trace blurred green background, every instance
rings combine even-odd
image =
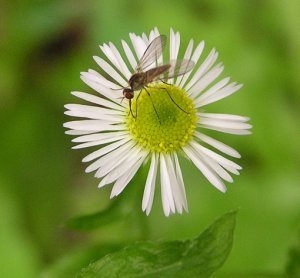
[[[296,0],[279,1],[275,0],[238,0],[140,1],[135,0],[83,1],[2,1],[0,3],[0,122],[1,126],[0,197],[0,277],[37,277],[43,272],[46,277],[53,277],[46,270],[66,254],[78,254],[78,261],[87,248],[95,246],[109,248],[142,239],[185,239],[195,236],[218,216],[229,209],[240,208],[233,249],[228,260],[216,277],[228,277],[235,273],[282,273],[287,263],[289,248],[293,246],[300,224],[300,77],[300,2]],[[97,189],[98,181],[85,173],[81,158],[91,150],[71,151],[70,137],[64,135],[63,122],[69,120],[63,113],[63,104],[79,101],[70,95],[70,91],[77,90],[92,92],[79,78],[79,72],[89,68],[98,69],[92,59],[92,55],[102,55],[97,45],[111,41],[119,47],[121,38],[129,42],[128,32],[147,33],[156,25],[160,32],[169,36],[169,27],[181,33],[182,53],[191,37],[197,42],[204,39],[206,43],[205,55],[215,46],[220,54],[218,61],[224,61],[225,70],[221,77],[230,76],[245,86],[238,93],[206,108],[208,112],[230,113],[250,116],[253,127],[253,135],[245,137],[212,133],[216,138],[236,148],[242,155],[240,163],[244,169],[234,183],[228,185],[228,192],[224,195],[213,188],[190,163],[182,159],[183,173],[185,180],[190,213],[165,218],[162,211],[160,193],[156,195],[153,210],[148,218],[141,213],[141,191],[131,209],[133,214],[101,229],[86,233],[73,231],[65,227],[65,222],[72,217],[99,211],[109,204],[110,187],[101,190]],[[143,187],[143,182],[136,185]]]

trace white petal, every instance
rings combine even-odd
[[[96,104],[113,109],[121,111],[124,111],[124,108],[121,106],[108,100],[86,93],[82,92],[77,92],[73,91],[75,92],[71,92],[71,94],[77,97],[85,100],[92,103]]]
[[[213,81],[221,74],[224,68],[225,67],[220,64],[217,65],[207,73],[191,87],[190,92],[190,97],[194,99],[195,98]]]
[[[101,187],[107,184],[114,182],[122,176],[126,174],[144,154],[145,153],[140,150],[136,150],[134,151],[130,151],[134,154],[125,154],[124,157],[121,162],[116,165],[111,165],[110,169],[106,167],[106,169],[100,173],[101,168],[100,167],[96,174],[99,174],[95,176],[97,177],[101,177],[105,176],[105,181],[104,179],[100,182],[99,187]]]
[[[139,60],[140,60],[146,49],[146,45],[144,41],[139,37],[134,34],[135,33],[130,33],[129,35],[133,45],[135,51]]]
[[[108,138],[121,136],[126,134],[129,132],[125,131],[121,131],[119,132],[115,132],[103,133],[99,133],[87,135],[82,136],[72,139],[72,142],[88,142],[93,141],[100,140]]]
[[[136,161],[143,155],[143,151],[139,148],[135,146],[132,145],[131,149],[129,149],[118,156],[117,159],[112,160],[108,163],[99,168],[95,175],[95,177],[100,178],[109,175],[109,182],[115,181],[118,178],[131,168]]]
[[[246,122],[247,121],[251,119],[248,117],[231,114],[227,114],[213,113],[199,113],[199,116],[202,117],[207,117],[215,119],[229,120],[234,121]]]
[[[104,60],[101,58],[97,56],[93,56],[93,57],[96,62],[103,70],[104,71],[119,84],[123,87],[125,87],[127,86],[127,82],[113,67]]]
[[[150,212],[152,207],[155,189],[156,176],[157,174],[158,162],[157,155],[154,153],[152,153],[151,163],[146,182],[143,196],[142,205],[142,210],[147,212],[146,213],[148,216]]]
[[[136,68],[137,64],[136,60],[130,48],[127,43],[123,40],[122,41],[122,45],[125,53],[131,66],[133,70]]]
[[[70,116],[75,117],[92,119],[96,120],[100,120],[107,123],[108,124],[114,124],[123,123],[124,121],[124,116],[115,115],[111,115],[103,114],[102,112],[98,111],[99,112],[93,111],[86,111],[78,110],[74,110],[72,111],[65,111],[64,114]]]
[[[119,89],[116,91],[111,88],[106,87],[101,81],[92,74],[91,74],[88,72],[82,72],[80,77],[83,82],[96,91],[100,94],[113,101],[117,103],[119,103],[122,95],[122,91],[123,90]]]
[[[212,49],[212,50],[208,56],[205,60],[200,66],[199,68],[185,87],[185,91],[186,89],[187,91],[203,76],[215,62],[218,56],[218,53],[214,50],[216,49]]]
[[[204,41],[201,41],[196,48],[192,56],[191,60],[195,62],[196,65],[198,61],[200,56],[201,56],[205,44]],[[181,82],[181,85],[183,89],[186,85],[186,82],[188,79],[190,75],[194,70],[191,71],[185,74]]]
[[[72,121],[64,123],[63,126],[70,129],[98,131],[111,130],[122,130],[126,129],[126,126],[122,124],[118,125],[110,125],[108,122],[100,120],[81,120],[79,121]]]
[[[121,140],[115,143],[111,144],[96,151],[86,156],[82,161],[84,162],[88,162],[106,154],[110,152],[115,149],[124,144],[130,140],[131,140],[131,137],[129,135],[128,137]]]
[[[96,112],[100,114],[115,115],[119,115],[123,116],[126,115],[125,111],[121,111],[117,110],[104,108],[97,106],[86,105],[76,104],[68,104],[64,106],[64,107],[69,110],[72,111]]]
[[[215,92],[209,94],[212,94],[207,96],[205,92],[203,95],[196,99],[195,104],[196,108],[202,107],[211,103],[213,103],[226,97],[238,91],[242,86],[242,84],[238,85],[237,86],[235,82],[231,83],[225,87]]]
[[[70,135],[82,135],[91,134],[96,132],[98,131],[95,131],[91,130],[93,131],[79,130],[69,130],[65,131],[65,134]]]
[[[221,191],[224,192],[226,191],[226,187],[219,177],[210,169],[205,165],[201,159],[197,156],[195,151],[189,146],[187,146],[183,148],[183,150],[186,154],[193,162],[195,165],[202,173],[208,180],[211,184]]]
[[[190,144],[194,147],[193,148],[205,154],[210,157],[217,162],[226,169],[227,169],[226,167],[227,165],[238,170],[240,170],[243,168],[234,162],[204,147],[197,143],[192,141]]]
[[[239,135],[247,135],[251,134],[251,131],[247,130],[232,129],[219,127],[213,127],[209,125],[198,125],[199,127],[208,129],[217,131],[230,134]]]
[[[233,157],[240,158],[241,156],[236,150],[229,146],[215,139],[201,133],[197,131],[195,131],[194,135],[199,139],[208,144],[212,146],[218,150]]]
[[[233,120],[222,119],[212,118],[204,116],[200,117],[199,122],[202,126],[211,127],[223,128],[232,129],[237,129],[241,130],[248,129],[252,128],[252,125],[246,123]]]
[[[114,89],[120,89],[120,86],[117,84],[110,81],[106,78],[101,75],[101,74],[96,71],[92,69],[89,69],[88,72],[81,72],[81,75],[88,75],[90,79],[96,82],[101,84],[107,88]]]
[[[142,164],[147,155],[147,153],[145,153],[145,155],[138,160],[132,168],[121,177],[117,180],[113,187],[110,197],[111,198],[118,195],[123,191],[126,186],[131,180],[138,170]]]
[[[111,143],[125,138],[126,136],[127,138],[127,134],[119,136],[117,136],[103,139],[89,142],[83,143],[72,147],[72,149],[79,149],[88,147],[101,145]]]
[[[166,163],[170,179],[172,192],[173,197],[175,202],[175,206],[178,212],[181,214],[183,210],[184,206],[186,202],[185,197],[185,191],[182,191],[182,187],[179,184],[178,178],[177,177],[175,173],[174,165],[174,161],[171,158],[169,154],[167,154],[165,155]]]
[[[190,60],[191,54],[192,54],[193,44],[194,43],[193,39],[191,39],[187,47],[186,51],[184,55],[184,59],[186,60]],[[181,77],[180,75],[177,79],[175,84],[177,85],[175,86],[179,86],[180,85],[182,80],[184,76],[183,74]]]
[[[203,153],[199,154],[198,152],[198,155],[200,155],[203,162],[207,165],[219,176],[224,180],[231,183],[233,181],[232,177],[228,174],[228,172],[221,167],[216,161],[212,159],[208,156]]]
[[[180,189],[183,193],[182,198],[183,196],[183,205],[184,209],[188,212],[188,206],[186,196],[184,183],[182,174],[180,165],[178,159],[177,155],[175,152],[174,154],[175,168],[177,180],[181,189]]]
[[[170,206],[169,207],[172,213],[175,213],[175,205],[171,187],[171,184],[169,174],[166,163],[165,159],[164,154],[161,153],[160,156],[160,168],[161,182],[161,186],[166,197],[167,198],[163,198],[163,202],[168,202],[166,207]],[[165,211],[168,212],[168,210]]]

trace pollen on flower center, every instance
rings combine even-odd
[[[154,84],[147,88],[147,91],[144,89],[136,93],[135,97],[132,102],[132,112],[135,117],[135,119],[128,110],[127,123],[128,129],[134,140],[136,140],[140,146],[150,151],[159,153],[163,152],[166,153],[175,151],[186,145],[191,140],[197,121],[196,110],[193,101],[188,96],[184,90],[173,85],[159,84]]]

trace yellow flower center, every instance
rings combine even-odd
[[[176,86],[163,84],[153,84],[145,90],[145,89],[135,93],[135,97],[132,101],[132,113],[128,110],[127,121],[129,132],[137,143],[144,148],[152,152],[165,153],[176,151],[186,145],[191,139],[196,126],[197,121],[196,110],[193,101],[188,96],[184,90]]]

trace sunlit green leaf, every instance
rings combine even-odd
[[[227,213],[217,220],[208,228],[195,239],[183,241],[161,242],[142,242],[131,245],[115,253],[110,254],[90,265],[81,271],[78,277],[203,277],[207,278],[223,265],[231,249],[235,224],[236,211]]]

